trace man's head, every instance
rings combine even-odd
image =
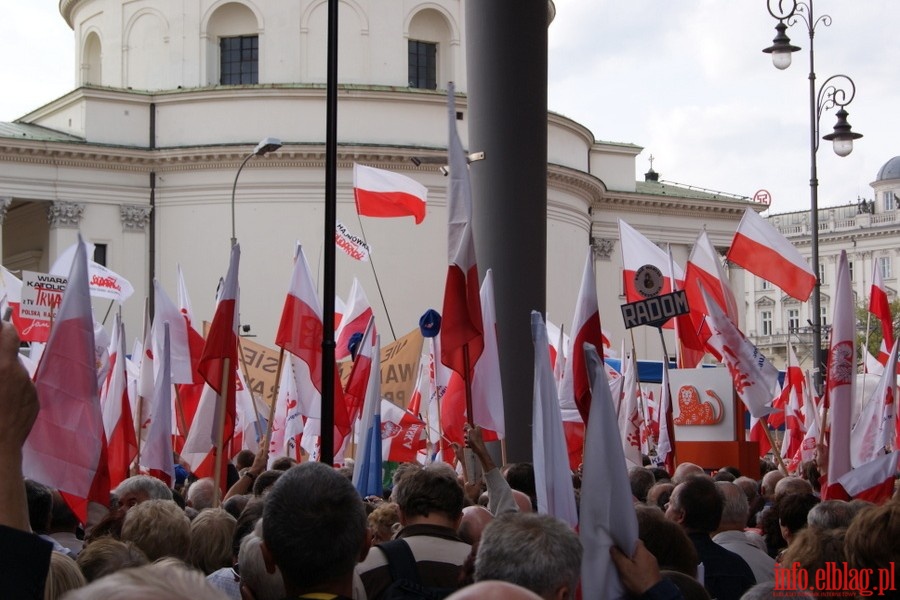
[[[208,575],[221,568],[230,567],[233,563],[232,542],[236,521],[234,517],[223,509],[207,509],[201,512],[191,522],[191,543],[188,563]]]
[[[198,511],[214,507],[219,493],[216,488],[214,479],[210,477],[205,477],[193,482],[188,489],[186,499],[187,505]]]
[[[310,461],[284,472],[269,492],[266,499],[263,518],[263,550],[269,572],[273,572],[276,565],[280,569],[288,594],[296,594],[312,591],[342,593],[348,582],[351,586],[354,567],[366,554],[370,545],[364,505],[353,484],[329,466]]]
[[[849,503],[842,500],[827,500],[819,503],[810,510],[807,516],[807,525],[823,529],[832,529],[849,526],[855,513]]]
[[[32,531],[36,533],[43,534],[48,532],[51,519],[52,509],[52,489],[38,482],[26,479],[25,486],[29,520]]]
[[[749,513],[749,505],[746,496],[741,488],[734,483],[718,481],[715,485],[722,495],[724,502],[723,510],[718,530],[723,531],[742,531],[746,526]]]
[[[399,507],[401,523],[407,525],[412,521],[431,520],[455,529],[458,527],[458,522],[461,517],[464,500],[463,491],[454,475],[446,470],[435,466],[429,466],[419,470],[412,471],[401,478],[393,492],[393,498]]]
[[[579,578],[583,551],[578,535],[564,522],[545,514],[526,514],[513,512],[497,516],[484,530],[475,563],[475,581],[490,580],[501,580],[516,584],[531,590],[546,600],[574,598]]]
[[[774,498],[775,488],[779,481],[785,477],[784,473],[778,470],[768,471],[763,477],[760,486],[760,493],[767,498],[770,499]]]
[[[716,530],[721,519],[724,504],[723,499],[713,480],[709,476],[692,476],[676,486],[671,495],[665,517],[683,526],[688,533],[695,532],[710,533]]]
[[[656,479],[647,468],[634,466],[628,470],[628,474],[632,496],[639,502],[646,502],[648,493],[651,487],[656,483]]]
[[[182,509],[173,500],[163,500],[153,499],[134,505],[126,514],[122,525],[121,540],[133,542],[147,557],[151,562],[164,557],[174,557],[186,561],[190,550],[191,534],[190,520]]]
[[[683,462],[678,464],[673,475],[672,482],[676,485],[685,481],[689,477],[696,475],[702,475],[706,473],[699,465],[689,462]]]
[[[785,496],[793,494],[805,495],[814,493],[812,486],[808,481],[798,477],[791,476],[780,479],[775,486],[774,491],[774,498],[776,502],[780,501]]]
[[[125,511],[142,502],[153,499],[166,500],[173,500],[172,490],[159,479],[145,475],[136,475],[122,481],[113,492],[118,500],[118,506]]]
[[[472,506],[468,506],[463,509],[463,516],[458,529],[458,534],[461,539],[467,543],[474,545],[480,541],[484,529],[493,519],[493,515],[484,507],[477,504]]]

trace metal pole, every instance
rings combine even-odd
[[[244,158],[235,175],[231,196],[231,227],[232,231],[231,240],[231,247],[235,246],[237,242],[235,224],[235,196],[237,181],[242,170],[249,160],[257,153],[252,152]]]
[[[328,0],[327,80],[326,89],[326,146],[325,169],[324,270],[323,293],[323,341],[320,449],[320,462],[330,465],[334,462],[334,424],[335,362],[334,317],[336,285],[336,248],[333,242],[336,226],[336,178],[337,156],[337,86],[338,64],[338,14],[339,0]]]
[[[816,77],[814,65],[814,24],[808,27],[810,45],[809,50],[809,106],[810,128],[810,214],[811,236],[811,262],[816,274],[812,300],[813,356],[813,371],[816,394],[820,395],[822,391],[823,379],[823,365],[820,358],[822,345],[821,303],[821,272],[819,264],[819,234],[818,201],[817,159],[818,141],[818,118],[816,84]],[[809,23],[815,24],[815,19],[813,13],[812,0],[809,0]]]

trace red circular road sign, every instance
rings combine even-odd
[[[763,204],[767,206],[771,205],[772,198],[769,192],[764,189],[759,189],[753,196],[753,201],[757,203]]]

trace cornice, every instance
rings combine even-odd
[[[728,201],[719,199],[713,200],[703,200],[691,198],[682,198],[675,196],[661,196],[624,192],[610,192],[601,198],[595,209],[611,206],[637,213],[657,214],[664,211],[667,215],[678,216],[695,216],[698,212],[702,212],[705,218],[718,218],[741,217],[746,207],[746,203]]]

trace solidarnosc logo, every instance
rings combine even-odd
[[[793,597],[799,592],[809,592],[820,598],[826,597],[884,596],[889,592],[896,592],[895,575],[895,566],[892,562],[890,567],[874,569],[870,568],[852,568],[846,563],[825,562],[825,567],[810,572],[803,568],[799,562],[794,562],[788,567],[775,565],[773,597]]]

